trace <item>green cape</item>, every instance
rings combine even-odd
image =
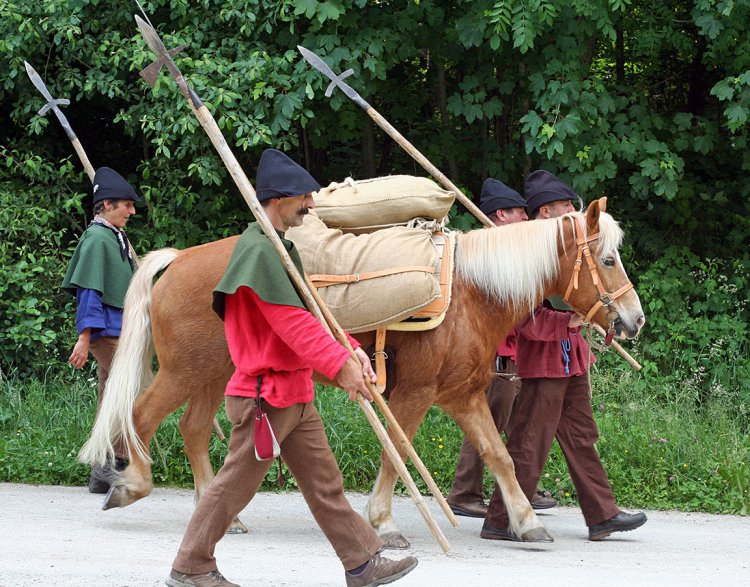
[[[546,299],[552,308],[553,309],[563,311],[575,311],[570,306],[563,301],[562,297],[558,296],[551,296]]]
[[[123,306],[125,294],[133,274],[133,269],[127,259],[123,260],[115,234],[109,228],[94,224],[83,233],[68,266],[61,288],[76,296],[76,288],[94,289],[101,294],[103,303],[121,309]]]
[[[213,291],[213,310],[224,320],[225,295],[235,293],[239,287],[246,286],[252,289],[263,301],[274,304],[306,308],[295,288],[277,251],[258,223],[254,221],[242,234],[235,247],[224,275]],[[302,264],[298,251],[292,242],[284,238],[280,232],[281,241],[301,275],[304,275]]]

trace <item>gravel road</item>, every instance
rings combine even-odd
[[[425,499],[451,545],[450,553],[444,555],[409,499],[398,497],[394,503],[394,516],[413,547],[407,552],[419,557],[419,566],[397,584],[402,586],[461,587],[504,585],[521,586],[661,586],[750,585],[750,518],[660,511],[648,512],[649,523],[634,532],[619,534],[597,543],[588,542],[582,516],[577,508],[558,508],[541,515],[555,542],[548,545],[495,542],[478,538],[482,520],[461,518],[459,527],[451,528],[432,499]],[[125,509],[101,511],[102,496],[89,494],[85,488],[0,484],[0,586],[52,585],[61,586],[162,586],[193,508],[192,491],[157,488],[151,496]],[[227,536],[217,547],[218,566],[227,578],[246,586],[343,586],[343,571],[335,555],[311,517],[299,493],[261,493],[240,516],[251,529],[248,535]],[[350,500],[356,511],[363,511],[367,496],[351,493]]]

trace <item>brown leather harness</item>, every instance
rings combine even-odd
[[[589,244],[601,238],[599,232],[591,235],[586,235],[582,225],[580,217],[570,217],[573,234],[577,247],[577,256],[567,290],[563,298],[565,302],[569,304],[569,298],[573,290],[578,289],[580,272],[582,265],[582,257],[585,257],[593,281],[599,292],[597,300],[585,314],[576,309],[577,313],[582,316],[584,325],[588,325],[592,317],[603,307],[609,308],[615,300],[634,287],[630,281],[613,292],[607,292],[604,287],[591,251]],[[615,332],[614,323],[610,321],[605,344],[610,344]]]

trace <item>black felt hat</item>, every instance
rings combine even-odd
[[[580,200],[580,196],[569,186],[564,182],[549,172],[542,170],[537,170],[528,176],[525,183],[525,190],[527,210],[530,217],[543,205],[554,201],[567,200],[575,201]]]
[[[256,178],[257,201],[262,202],[273,198],[297,196],[320,190],[321,186],[306,170],[283,153],[274,149],[266,149],[262,155],[258,167]]]
[[[93,203],[95,204],[100,201],[105,200],[125,200],[140,201],[141,199],[136,193],[134,189],[119,173],[108,167],[102,167],[96,170],[93,182]]]
[[[489,217],[493,216],[497,210],[515,208],[525,208],[527,204],[525,199],[517,192],[500,181],[489,177],[483,184],[480,197],[480,210]]]

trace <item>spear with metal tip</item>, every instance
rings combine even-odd
[[[309,64],[331,80],[325,92],[325,97],[330,97],[337,86],[346,96],[366,112],[371,118],[427,171],[445,187],[455,193],[458,200],[486,226],[491,227],[495,224],[441,172],[386,120],[357,92],[342,80],[355,73],[353,69],[348,69],[338,76],[319,55],[299,45],[298,50]],[[634,369],[641,370],[641,365],[621,346],[612,340],[611,345]],[[593,328],[604,338],[606,334],[600,326],[594,324]]]
[[[93,183],[94,177],[94,170],[81,144],[67,119],[58,106],[66,106],[70,104],[70,100],[66,99],[54,99],[45,84],[41,77],[36,71],[28,62],[24,61],[25,68],[30,79],[33,84],[48,102],[38,111],[39,116],[44,116],[50,109],[54,112],[80,159],[89,178]]]
[[[136,14],[135,19],[141,33],[150,49],[158,56],[160,64],[166,67],[173,75],[178,86],[221,158],[263,231],[275,247],[290,277],[308,308],[329,332],[355,357],[351,345],[333,316],[314,290],[307,279],[300,275],[280,240],[278,235],[258,200],[254,189],[231,150],[213,117],[195,92],[187,83],[156,31]],[[432,533],[444,551],[448,551],[450,547],[427,507],[396,448],[371,405],[359,393],[357,400],[377,436]],[[453,525],[457,525],[457,521],[436,485],[388,408],[384,400],[369,381],[365,382],[398,441],[410,457],[437,499],[445,503],[446,514]]]
[[[78,155],[91,182],[93,183],[95,175],[94,169],[77,136],[59,106],[66,106],[70,104],[70,100],[66,99],[54,99],[45,84],[41,77],[37,72],[28,62],[24,61],[25,66],[28,76],[33,84],[48,102],[37,113],[43,117],[48,111],[52,110],[55,114]],[[137,267],[139,263],[138,257],[130,241],[129,244],[130,252]]]
[[[486,226],[491,227],[495,226],[489,218],[454,184],[366,101],[356,91],[342,80],[354,73],[353,69],[349,69],[338,76],[317,54],[299,45],[298,50],[309,64],[331,80],[325,92],[325,97],[330,97],[336,87],[340,88],[344,94],[367,113],[373,119],[375,123],[389,135],[431,175],[435,178],[447,189],[455,193],[457,199],[478,219]]]

